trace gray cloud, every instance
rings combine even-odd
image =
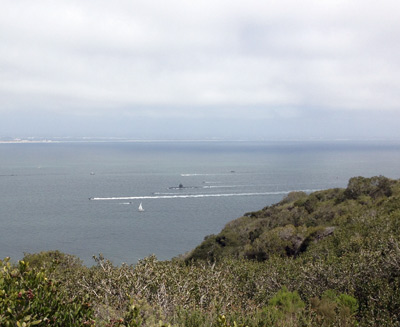
[[[161,120],[165,117],[193,124],[210,120],[219,121],[220,128],[236,128],[229,119],[247,120],[249,125],[255,120],[282,122],[308,119],[309,115],[322,112],[329,116],[352,111],[384,114],[390,121],[400,118],[400,66],[397,54],[400,50],[400,25],[398,1],[344,1],[338,0],[316,1],[241,1],[211,0],[187,2],[177,1],[56,1],[21,1],[3,1],[0,16],[0,112],[6,117],[31,114],[55,116],[98,117],[118,117]],[[81,123],[81,129],[87,129],[88,124]]]

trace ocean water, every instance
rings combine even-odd
[[[392,178],[400,179],[400,142],[155,142],[102,142],[96,143],[0,143],[0,258],[9,256],[14,260],[21,259],[24,253],[32,253],[48,250],[57,250],[78,256],[88,265],[94,264],[92,256],[101,253],[116,264],[126,263],[131,264],[153,253],[161,260],[169,259],[192,249],[202,241],[206,235],[217,233],[231,220],[279,201],[290,191],[301,190],[308,192],[325,188],[346,187],[349,177],[382,175]],[[137,211],[141,201],[145,211]]]

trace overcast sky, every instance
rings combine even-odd
[[[0,0],[0,137],[53,136],[107,136],[154,139],[161,138],[206,139],[358,139],[369,138],[400,139],[400,0],[336,0],[257,0],[204,0],[198,1],[138,0],[47,0]]]

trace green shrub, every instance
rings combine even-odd
[[[368,195],[374,198],[385,196],[387,197],[392,195],[393,191],[391,186],[392,182],[387,178],[383,176],[376,176],[371,178],[358,177],[354,177],[350,179],[347,187],[344,194],[348,199],[357,199],[361,195]]]
[[[67,294],[60,289],[60,285],[56,282],[48,279],[42,270],[30,268],[28,263],[21,261],[15,266],[10,263],[8,257],[4,261],[0,261],[0,326],[16,326],[20,327],[37,326],[66,326],[93,325],[91,304],[87,302],[87,298],[69,298]]]
[[[344,293],[337,295],[337,292],[333,290],[326,290],[320,298],[315,297],[310,300],[311,308],[315,314],[315,320],[318,325],[323,326],[355,326],[357,323],[355,316],[358,310],[358,301],[350,295]]]
[[[274,297],[269,300],[269,305],[278,308],[282,312],[291,314],[296,313],[304,309],[305,303],[301,299],[297,291],[291,292],[284,286]]]

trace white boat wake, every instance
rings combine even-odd
[[[165,199],[188,198],[196,198],[219,197],[223,197],[246,196],[255,196],[278,195],[283,195],[292,192],[292,190],[290,191],[262,192],[244,193],[231,193],[209,194],[186,194],[162,195],[140,196],[114,197],[93,197],[89,200],[99,201],[116,200],[132,200],[155,199]],[[307,193],[315,191],[315,190],[299,190]]]

